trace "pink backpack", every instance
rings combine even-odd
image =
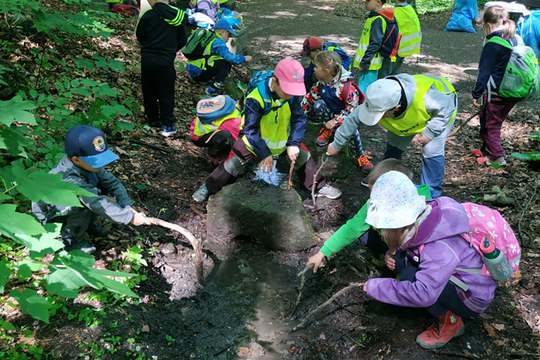
[[[501,251],[506,257],[512,269],[513,277],[519,276],[519,266],[521,255],[521,249],[518,241],[513,231],[508,223],[498,211],[485,206],[473,203],[464,203],[462,204],[468,216],[470,227],[470,232],[461,235],[467,241],[481,254],[480,244],[486,237],[495,242],[495,247]],[[481,274],[487,276],[491,276],[485,265],[481,268]]]

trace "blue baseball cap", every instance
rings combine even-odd
[[[67,132],[65,140],[65,151],[68,157],[76,156],[92,167],[95,168],[101,168],[119,159],[117,155],[108,148],[106,141],[106,136],[102,130],[90,126],[80,125],[72,128]]]
[[[218,29],[226,30],[232,37],[237,36],[237,31],[236,27],[234,23],[228,19],[224,17],[222,17],[216,24],[214,28],[217,30]]]

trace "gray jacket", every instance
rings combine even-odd
[[[432,116],[422,134],[432,139],[440,135],[447,129],[453,125],[454,114],[458,105],[457,95],[453,94],[448,95],[439,91],[435,87],[431,87],[424,98],[427,112]],[[347,144],[356,129],[360,126],[361,122],[358,113],[358,107],[346,117],[343,123],[336,131],[332,145],[336,149],[340,149]],[[416,92],[416,83],[412,75],[404,74],[389,76],[398,80],[404,89],[407,104],[407,108],[412,102]],[[395,121],[400,121],[397,117]]]
[[[96,195],[92,197],[80,196],[81,204],[97,215],[106,217],[113,221],[118,223],[127,224],[131,222],[133,218],[133,211],[131,207],[133,201],[129,196],[125,187],[116,177],[109,172],[103,169],[96,173],[88,172],[76,166],[65,156],[55,168],[49,172],[53,174],[62,174],[64,181],[79,186]],[[39,221],[46,223],[56,217],[66,215],[74,208],[48,204],[41,202],[32,203],[32,211]],[[111,201],[106,195],[108,195],[115,198],[116,202]]]

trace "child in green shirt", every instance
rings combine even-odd
[[[306,266],[310,268],[315,272],[320,268],[326,258],[331,256],[337,253],[360,238],[365,233],[370,230],[370,226],[365,222],[367,214],[368,203],[367,201],[360,209],[355,216],[350,219],[343,225],[324,243],[319,252],[308,259]],[[390,158],[382,161],[376,165],[367,178],[367,185],[370,189],[377,179],[383,174],[390,171],[398,171],[404,173],[411,179],[413,175],[412,172],[398,160]],[[416,187],[418,193],[426,198],[426,200],[431,200],[431,194],[429,186],[423,184]]]

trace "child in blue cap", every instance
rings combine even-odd
[[[115,176],[105,170],[105,166],[117,160],[118,156],[108,148],[103,131],[89,126],[80,125],[69,129],[65,139],[65,151],[66,155],[50,173],[57,174],[62,174],[64,181],[77,185],[96,195],[91,197],[80,196],[81,207],[61,206],[49,204],[40,201],[32,204],[32,211],[41,223],[62,222],[62,238],[68,247],[80,249],[86,252],[95,252],[95,247],[86,241],[87,231],[97,230],[96,218],[101,217],[122,224],[144,225],[149,223],[145,215],[131,208],[133,201],[129,196],[125,187]]]
[[[237,36],[237,32],[235,25],[231,19],[223,18],[215,24],[215,36],[208,44],[205,49],[203,54],[203,58],[189,61],[186,69],[192,80],[199,82],[209,82],[211,85],[206,88],[206,95],[217,95],[223,93],[224,83],[231,69],[232,65],[238,65],[251,62],[252,57],[233,53],[226,44],[231,37]]]

